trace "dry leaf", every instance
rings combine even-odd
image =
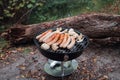
[[[16,79],[20,78],[20,76],[16,76]]]
[[[25,78],[25,76],[23,75],[21,75],[21,78]]]
[[[17,53],[17,50],[12,50],[11,52],[13,53]]]
[[[7,65],[11,63],[7,62],[5,62],[6,65],[7,63]]]
[[[98,79],[99,80],[108,80],[108,76],[106,75],[104,75],[104,76]]]
[[[30,52],[31,55],[32,53],[32,55],[36,53],[32,52]]]
[[[41,80],[45,80],[45,77],[44,76],[40,77],[43,79]]]
[[[24,65],[20,65],[18,66],[21,70],[25,70],[26,68],[26,66]]]
[[[21,48],[17,48],[17,51],[21,51],[20,52],[24,50],[24,49],[20,47]]]

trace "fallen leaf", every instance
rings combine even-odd
[[[40,77],[43,79],[41,80],[45,80],[45,77],[44,76]]]
[[[6,65],[7,63],[7,65],[11,63],[7,62],[5,62]]]
[[[17,51],[22,52],[24,49],[20,47],[21,48],[17,48]]]
[[[4,54],[0,54],[0,58],[4,57],[6,55]]]
[[[102,76],[106,79],[108,79],[108,76],[106,75]]]
[[[25,70],[26,68],[26,66],[24,65],[20,65],[18,66],[21,70]]]
[[[0,57],[2,60],[6,59],[6,55],[4,54],[0,54]]]
[[[80,66],[78,66],[77,69],[80,70]]]
[[[108,80],[108,76],[106,75],[104,75],[104,76],[98,79],[99,80]]]
[[[31,55],[32,53],[32,55],[36,53],[32,52],[30,52]]]
[[[20,76],[16,76],[16,79],[20,78]]]
[[[12,58],[13,61],[16,61],[16,58]]]
[[[11,52],[13,53],[17,53],[17,50],[12,50]]]
[[[95,64],[97,60],[97,59],[95,57],[93,60]]]
[[[25,76],[23,75],[21,75],[21,78],[25,78]]]

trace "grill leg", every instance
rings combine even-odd
[[[64,62],[61,62],[61,71],[62,73],[61,74],[62,80],[64,80],[65,73],[64,72]]]

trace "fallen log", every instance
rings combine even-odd
[[[104,45],[109,45],[120,44],[120,37],[107,37],[109,38],[97,39],[91,39],[89,40],[93,43],[99,44],[103,46]]]
[[[70,17],[57,20],[53,21],[40,23],[36,24],[26,25],[19,25],[17,24],[12,27],[3,33],[1,35],[5,37],[6,39],[10,40],[11,43],[16,44],[24,43],[28,42],[32,40],[34,35],[38,32],[39,32],[39,30],[52,27],[71,27],[77,29],[90,38],[101,39],[111,37],[118,37],[119,39],[120,35],[120,15],[116,15],[100,13],[96,14],[98,13],[94,13],[90,14],[84,14],[77,16]]]

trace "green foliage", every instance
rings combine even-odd
[[[7,21],[11,21],[16,22],[22,17],[20,16],[26,15],[23,18],[22,22],[28,22],[28,24],[37,23],[47,21],[55,20],[57,19],[66,17],[80,14],[84,13],[97,12],[102,12],[109,13],[120,14],[120,1],[118,0],[7,0],[7,3],[6,0],[0,0],[0,20]],[[31,12],[28,12],[29,11]]]
[[[0,20],[4,21],[9,20],[16,20],[12,22],[17,22],[15,21],[19,20],[19,19],[23,14],[24,16],[24,12],[25,13],[31,9],[35,6],[40,6],[42,5],[37,5],[42,3],[40,2],[37,2],[38,1],[36,0],[6,0],[8,1],[4,0],[0,0]],[[36,4],[36,2],[38,3]]]
[[[108,6],[108,9],[106,9],[108,5],[109,6],[115,7],[115,2],[116,4],[118,0],[45,0],[45,4],[41,7],[39,8],[38,6],[36,10],[35,8],[34,10],[31,14],[28,22],[31,23],[35,23],[47,21],[55,20],[57,19],[66,17],[80,14],[84,13],[97,12],[103,12],[110,13],[111,8],[110,10]],[[118,11],[117,13],[113,11],[115,11],[116,10],[112,10],[114,14],[118,14]]]
[[[30,53],[31,51],[31,49],[26,47],[25,49],[24,47],[23,53],[26,54]]]
[[[30,16],[29,23],[36,23],[46,21],[56,20],[57,19],[62,18],[73,15],[75,13],[73,12],[78,12],[78,10],[81,10],[81,12],[83,8],[84,9],[87,5],[92,6],[92,1],[90,0],[46,0],[45,4],[41,7],[40,8],[38,7],[35,9],[34,10],[31,14]]]

